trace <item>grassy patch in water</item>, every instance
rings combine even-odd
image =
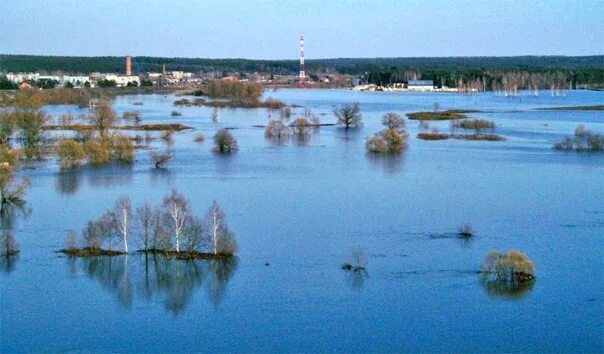
[[[179,131],[191,129],[195,129],[194,128],[180,124],[142,124],[140,125],[112,126],[108,129],[122,130],[145,131],[162,131],[166,130],[175,131]],[[48,125],[43,128],[46,130],[64,130],[85,131],[89,131],[97,129],[97,127],[93,125],[85,124],[73,124],[71,125]]]
[[[604,110],[604,105],[593,105],[591,106],[575,106],[559,107],[555,107],[537,108],[537,110],[546,110],[565,111],[581,110],[592,111],[600,111]]]
[[[106,256],[117,256],[126,254],[126,252],[122,251],[111,250],[107,250],[99,248],[94,248],[87,247],[83,248],[74,248],[62,249],[57,252],[63,253],[70,256],[81,257]]]
[[[471,113],[480,112],[477,110],[448,110],[446,111],[423,111],[411,113],[406,114],[409,119],[414,120],[449,120],[462,119],[466,118],[465,113]]]

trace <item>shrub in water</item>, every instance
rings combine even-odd
[[[235,151],[239,148],[236,140],[229,130],[225,129],[221,129],[215,134],[213,138],[214,142],[214,147],[212,151],[222,153],[230,153]]]

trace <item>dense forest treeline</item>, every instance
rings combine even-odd
[[[480,86],[486,89],[494,89],[505,84],[504,76],[513,73],[522,73],[527,82],[537,83],[554,81],[563,86],[604,84],[604,55],[594,56],[527,56],[505,57],[465,57],[369,58],[345,58],[306,60],[307,72],[311,74],[334,73],[357,75],[364,75],[367,82],[385,85],[410,79],[421,79],[434,80],[435,84],[452,87],[467,86],[473,87]],[[164,63],[167,70],[179,70],[193,72],[217,72],[221,74],[258,72],[283,75],[296,74],[299,69],[298,60],[269,60],[133,57],[133,73],[154,72],[161,72]],[[59,71],[67,73],[113,72],[121,73],[125,71],[125,57],[71,57],[20,55],[0,55],[0,72],[54,72]]]

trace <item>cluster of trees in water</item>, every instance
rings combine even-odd
[[[215,259],[228,258],[234,255],[238,249],[236,239],[226,223],[226,216],[218,204],[214,201],[203,219],[198,217],[193,213],[189,200],[174,189],[170,194],[163,198],[162,204],[157,207],[147,204],[143,204],[134,210],[128,197],[121,197],[111,209],[102,214],[100,219],[89,221],[83,231],[80,243],[84,247],[78,247],[75,232],[68,232],[67,247],[62,251],[67,254],[76,256],[117,255],[129,252],[129,245],[132,241],[132,234],[134,229],[135,240],[140,246],[140,252],[168,255],[186,259],[203,258]],[[121,244],[121,251],[116,251],[115,244]]]

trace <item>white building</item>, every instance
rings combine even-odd
[[[140,87],[140,78],[137,76],[126,76],[114,74],[104,74],[106,75],[101,75],[101,79],[112,81],[115,81],[117,87],[123,87],[128,85],[128,83],[136,83],[138,87],[139,85]]]
[[[407,89],[410,91],[434,91],[434,85],[433,80],[409,80],[407,83]]]

